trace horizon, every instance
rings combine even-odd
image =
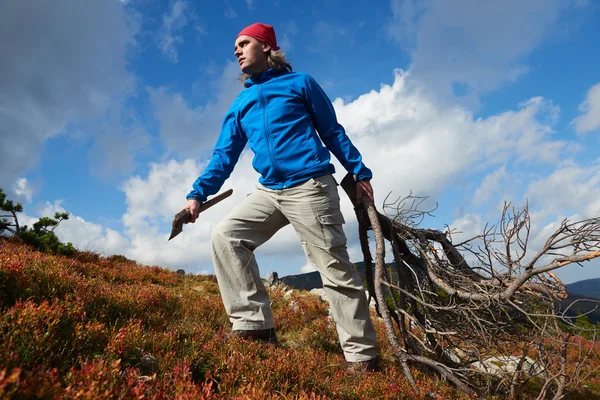
[[[314,271],[302,272],[283,276],[279,276],[280,279],[283,278],[291,276],[297,276],[307,274],[314,274],[319,272],[315,270]],[[570,285],[587,281],[591,281],[600,280],[600,277],[596,278],[589,278],[581,280],[568,283],[565,283],[565,285]],[[357,262],[351,262],[355,265],[358,263],[364,263],[364,261],[361,261]],[[273,271],[276,272],[278,271]]]
[[[67,210],[72,216],[54,231],[63,242],[104,255],[121,254],[140,263],[193,273],[214,273],[209,247],[212,227],[255,186],[259,175],[251,168],[252,153],[246,148],[232,175],[219,192],[232,188],[234,195],[200,215],[199,221],[168,243],[172,217],[184,206],[186,193],[208,164],[224,113],[242,89],[232,44],[239,30],[254,22],[273,24],[278,42],[296,70],[312,75],[332,100],[338,119],[372,171],[377,209],[394,212],[383,204],[410,194],[429,197],[424,206],[439,205],[433,216],[425,219],[422,227],[456,230],[456,242],[479,234],[487,222],[497,222],[505,200],[517,207],[528,205],[532,219],[529,256],[537,250],[564,218],[576,220],[600,216],[600,75],[592,65],[600,65],[600,4],[589,0],[511,1],[492,3],[396,0],[374,3],[311,0],[298,5],[272,0],[197,2],[182,0],[95,0],[83,3],[64,0],[48,3],[25,0],[0,4],[0,49],[4,57],[0,83],[0,184],[9,198],[24,204],[19,223],[30,225],[40,217]],[[262,277],[273,271],[286,276],[312,271],[294,231],[288,225],[256,252]],[[567,284],[600,277],[600,259],[580,265],[574,264],[554,271]],[[350,259],[361,258],[356,219],[351,205],[340,187]],[[333,156],[338,183],[346,173]]]

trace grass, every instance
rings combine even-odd
[[[420,394],[413,392],[394,359],[381,322],[372,315],[377,329],[383,372],[352,376],[347,375],[334,324],[328,316],[327,306],[319,297],[297,290],[286,296],[286,288],[269,289],[281,344],[277,347],[227,338],[231,327],[224,311],[214,276],[178,276],[175,272],[155,266],[143,266],[122,257],[105,258],[91,253],[80,253],[77,258],[66,258],[42,254],[22,245],[0,239],[0,398],[29,399],[114,399],[424,399],[426,391],[436,393],[444,398],[465,398],[446,382],[415,370]],[[598,393],[598,377],[591,378],[585,393]]]

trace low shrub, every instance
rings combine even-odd
[[[466,398],[442,380],[414,370],[420,394],[414,393],[397,364],[382,323],[373,312],[384,372],[349,377],[340,348],[334,323],[329,316],[327,304],[311,294],[282,287],[271,289],[270,294],[281,346],[275,347],[228,337],[230,323],[223,307],[215,276],[177,276],[174,272],[158,267],[145,267],[120,257],[107,258],[88,254],[75,259],[39,253],[22,244],[3,242],[0,246],[0,398],[28,399],[33,398],[56,399],[84,398],[95,399],[131,398],[142,399],[387,399],[425,399],[427,391],[445,398]],[[599,394],[597,366],[594,361],[586,366],[589,377],[573,396]],[[577,357],[576,349],[596,351],[585,338],[575,336],[567,357]]]

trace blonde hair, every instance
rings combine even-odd
[[[287,61],[285,53],[281,50],[275,50],[271,49],[267,55],[267,61],[269,68],[276,69],[285,69],[291,72],[292,68],[291,64]],[[243,73],[239,75],[238,79],[244,84],[251,75]]]

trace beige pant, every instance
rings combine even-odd
[[[289,189],[274,190],[258,185],[258,191],[251,194],[222,220],[212,233],[212,253],[216,275],[225,307],[235,330],[255,330],[275,327],[268,294],[259,274],[259,270],[253,251],[270,238],[280,229],[290,223],[299,237],[307,257],[320,273],[345,357],[349,361],[367,361],[377,356],[375,333],[361,279],[350,262],[346,246],[346,239],[342,226],[344,220],[340,210],[337,184],[331,174],[313,179]]]

